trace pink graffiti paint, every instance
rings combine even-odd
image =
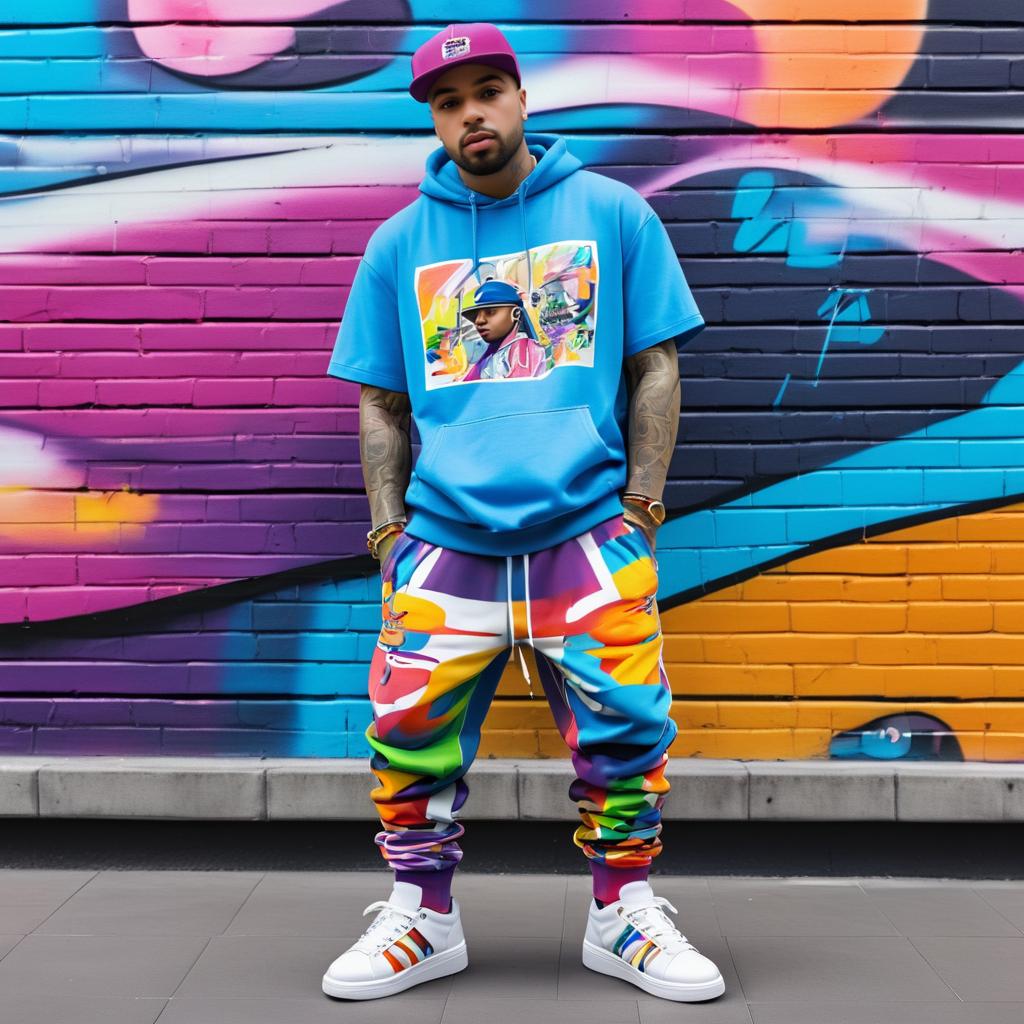
[[[272,3],[246,2],[242,16],[237,0],[128,0],[128,19],[136,25],[134,32],[141,51],[153,61],[175,71],[196,76],[220,76],[238,73],[255,67],[291,46],[295,40],[294,28],[286,24],[230,24],[243,17],[246,22],[272,21],[284,22],[301,20],[337,4],[318,0],[276,0]]]

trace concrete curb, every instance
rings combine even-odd
[[[12,756],[0,759],[0,817],[183,819],[188,820],[375,820],[369,790],[377,783],[365,759],[280,759],[225,757]],[[666,773],[673,786],[664,806],[665,820],[914,821],[1024,821],[1024,764],[1010,763],[817,761],[752,761],[675,758]],[[576,820],[576,810],[567,793],[574,776],[569,759],[536,760],[488,759],[475,762],[468,775],[470,790],[463,819]]]

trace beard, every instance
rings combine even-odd
[[[481,154],[467,153],[460,149],[453,153],[449,148],[448,153],[453,162],[468,173],[479,176],[484,176],[500,172],[511,160],[519,148],[524,137],[524,122],[518,121],[505,138],[496,132],[493,136],[496,143],[489,151]]]

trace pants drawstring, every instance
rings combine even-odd
[[[506,565],[508,601],[507,603],[510,641],[518,654],[521,668],[528,685],[530,698],[534,700],[535,696],[532,686],[532,681],[521,645],[516,639],[512,604],[511,563],[512,556],[506,556]],[[528,555],[524,555],[525,600],[528,638],[531,646],[533,645],[532,626],[530,614],[529,581],[529,572]]]

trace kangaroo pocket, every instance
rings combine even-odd
[[[608,495],[616,486],[625,459],[609,449],[597,432],[587,405],[539,411],[513,413],[442,425],[431,436],[418,459],[406,496],[410,505],[482,529],[500,533],[535,526],[584,507]]]

